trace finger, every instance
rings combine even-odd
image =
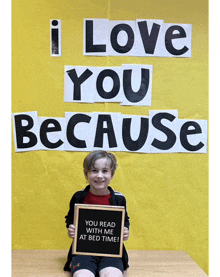
[[[68,229],[70,229],[75,230],[75,226],[72,224],[70,225],[69,225]]]
[[[75,234],[69,234],[67,235],[71,238],[74,238],[75,236]]]
[[[68,228],[68,233],[69,237],[74,238],[75,236],[75,229],[72,229]]]
[[[129,229],[125,227],[124,226],[123,240],[126,241],[128,240],[129,236]]]

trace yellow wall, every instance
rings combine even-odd
[[[169,0],[155,0],[151,1],[135,0],[91,0],[72,1],[62,0],[12,0],[13,65],[12,72],[12,112],[37,111],[39,116],[64,117],[64,112],[90,112],[95,111],[118,112],[123,114],[148,115],[150,110],[178,109],[180,119],[208,119],[208,13],[207,0],[187,0],[183,1]],[[144,154],[116,152],[119,167],[112,182],[112,187],[126,195],[131,221],[131,237],[126,243],[127,249],[158,250],[185,250],[207,274],[208,270],[208,154]],[[12,141],[12,249],[67,249],[71,242],[67,235],[64,220],[72,194],[86,185],[82,170],[82,163],[87,152],[35,151],[15,154],[13,138]],[[106,18],[113,20],[162,19],[166,23],[181,23],[192,24],[192,58],[120,57],[93,57],[83,56],[83,18]],[[83,104],[63,103],[64,79],[64,65],[120,66],[127,63],[134,64],[153,64],[152,107],[128,107],[117,104]],[[62,57],[50,57],[50,19],[62,19]]]

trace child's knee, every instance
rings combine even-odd
[[[123,273],[117,268],[111,267],[107,267],[100,271],[100,277],[123,277]]]
[[[95,277],[93,273],[91,271],[84,269],[76,271],[73,275],[73,277]]]

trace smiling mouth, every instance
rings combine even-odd
[[[100,184],[101,184],[105,181],[103,180],[99,181],[95,181],[95,183]]]

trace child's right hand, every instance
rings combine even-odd
[[[75,236],[75,227],[72,223],[70,226],[69,224],[68,231],[68,235],[72,240]]]

